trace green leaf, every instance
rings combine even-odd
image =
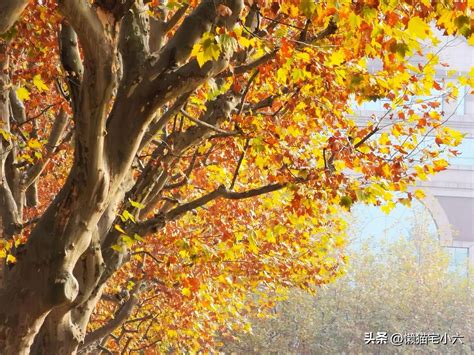
[[[312,17],[312,16],[316,9],[316,2],[313,0],[302,0],[300,4],[300,8],[304,15],[309,18]]]
[[[127,235],[123,235],[122,234],[121,239],[125,244],[127,247],[131,247],[134,243],[134,240],[130,237]]]
[[[346,208],[346,209],[350,210],[351,206],[352,206],[353,202],[350,196],[342,196],[340,200],[340,204],[341,206]]]
[[[139,235],[136,233],[133,235],[133,237],[136,241],[143,242],[146,240],[144,239]]]
[[[123,252],[124,250],[125,249],[121,246],[117,244],[113,245],[112,244],[111,248],[116,251],[119,252]]]
[[[122,214],[123,219],[121,220],[125,221],[130,220],[134,223],[136,223],[136,221],[134,217],[131,213],[126,210],[124,210]]]

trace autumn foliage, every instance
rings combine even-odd
[[[343,272],[346,260],[343,254],[345,223],[338,212],[358,202],[378,205],[387,212],[398,203],[408,204],[421,193],[409,189],[416,181],[447,167],[446,157],[455,154],[462,135],[443,125],[450,118],[441,110],[440,102],[455,102],[459,85],[473,85],[474,75],[438,80],[434,75],[441,64],[433,48],[441,44],[434,27],[449,35],[462,36],[473,45],[472,6],[463,1],[245,1],[160,2],[124,1],[32,1],[14,26],[1,36],[0,120],[1,148],[0,191],[1,255],[5,260],[5,274],[0,295],[0,339],[12,350],[64,348],[64,352],[97,350],[100,346],[116,351],[213,350],[215,334],[233,334],[249,328],[247,316],[267,310],[291,288],[309,289],[332,281]],[[384,100],[384,113],[360,122],[353,107],[364,102]],[[70,283],[78,290],[59,299],[52,290]],[[19,316],[33,300],[40,299],[27,320]],[[25,293],[9,306],[4,301],[20,290]],[[267,298],[248,298],[250,292],[265,292]],[[424,142],[427,135],[436,137],[432,145]],[[30,270],[42,269],[39,277]]]

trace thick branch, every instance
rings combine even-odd
[[[72,26],[65,21],[63,21],[59,36],[59,42],[61,63],[66,73],[66,77],[73,109],[76,112],[82,78],[84,68],[81,61],[78,44],[77,35]]]
[[[136,0],[96,0],[95,3],[97,6],[112,14],[117,22],[128,12],[128,10],[132,7]]]
[[[27,120],[26,118],[25,107],[23,103],[18,97],[14,88],[13,87],[10,91],[9,96],[10,103],[14,120],[15,120],[17,125],[22,125]]]
[[[327,37],[333,34],[335,34],[338,28],[335,22],[334,18],[331,18],[327,27],[315,35],[314,38],[311,39],[312,42],[318,41]]]
[[[166,103],[182,95],[191,92],[203,83],[206,79],[215,75],[222,71],[229,62],[223,58],[213,62],[208,62],[202,67],[194,60],[174,71],[168,73],[162,78],[155,78],[155,80],[145,79],[141,88],[137,88],[133,94],[128,96],[124,93],[118,97],[111,114],[111,118],[108,123],[107,128],[108,133],[106,137],[109,160],[112,164],[114,174],[119,174],[127,170],[140,146],[146,127],[152,119],[155,112]]]
[[[81,349],[86,347],[110,334],[117,328],[123,324],[130,316],[138,302],[139,301],[137,293],[139,287],[135,287],[135,292],[133,292],[129,299],[122,305],[111,320],[103,326],[92,332],[86,335],[84,342],[81,347]]]
[[[164,23],[164,28],[165,32],[167,32],[171,30],[179,21],[184,15],[189,6],[188,4],[185,4],[179,8],[171,17],[169,20]]]
[[[171,68],[186,61],[189,57],[193,47],[197,43],[204,33],[210,30],[212,25],[223,21],[227,26],[232,27],[237,21],[243,8],[243,1],[239,0],[226,1],[218,0],[203,0],[183,22],[169,42],[165,45],[160,54],[159,58],[153,66],[153,70],[156,76],[162,74],[167,68]],[[217,9],[220,4],[228,5],[232,12],[232,15],[222,19],[217,12]]]
[[[173,116],[179,112],[187,101],[191,93],[185,93],[176,99],[172,106],[165,111],[162,115],[149,126],[148,130],[144,136],[139,148],[139,151],[148,145],[153,139],[166,125],[171,118]]]
[[[126,81],[141,80],[140,75],[146,68],[145,63],[149,54],[149,35],[150,31],[147,12],[148,8],[142,1],[136,1],[132,8],[128,11],[123,19],[120,30],[119,49],[122,55],[123,69],[123,76]]]
[[[235,192],[227,190],[225,186],[221,186],[217,189],[195,200],[182,205],[177,207],[166,214],[166,220],[174,220],[183,214],[187,212],[203,206],[213,200],[219,197],[234,200],[244,199],[253,197],[268,193],[279,190],[286,186],[285,184],[272,184],[261,187],[241,192]]]
[[[287,184],[271,184],[262,187],[240,192],[235,192],[227,190],[224,186],[220,186],[215,190],[194,200],[179,206],[171,210],[165,214],[160,214],[153,218],[138,224],[134,226],[133,232],[135,232],[142,236],[146,235],[159,230],[164,227],[166,221],[175,220],[185,213],[196,209],[203,206],[212,201],[220,197],[233,200],[237,200],[249,198],[279,190],[285,187]]]
[[[84,54],[87,59],[91,59],[94,58],[94,61],[98,61],[102,57],[108,57],[111,55],[110,50],[105,44],[110,41],[107,38],[104,27],[96,12],[89,4],[87,0],[58,0],[59,8],[61,12],[74,29],[80,39],[81,45],[84,50]]]
[[[5,133],[0,135],[0,216],[3,227],[4,238],[11,238],[17,231],[17,225],[19,221],[19,213],[14,197],[7,180],[7,160],[11,152],[12,141],[10,137],[10,105],[9,101],[10,83],[8,70],[9,66],[9,58],[5,55],[6,49],[6,44],[0,43],[0,126]]]
[[[0,34],[2,34],[9,30],[18,19],[24,9],[28,5],[28,0],[2,0],[0,3]]]

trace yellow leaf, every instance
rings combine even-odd
[[[5,141],[9,141],[10,137],[11,139],[11,134],[8,132],[2,129],[0,129],[0,134],[4,139]]]
[[[387,204],[382,206],[381,209],[382,211],[388,215],[393,209],[395,207],[395,203],[391,201],[390,200]]]
[[[177,331],[172,329],[169,329],[166,331],[168,336],[171,338],[176,338],[178,335]]]
[[[418,199],[423,199],[426,195],[423,190],[418,189],[416,190],[415,191],[413,195]]]
[[[249,249],[252,253],[257,254],[259,253],[259,249],[257,245],[256,241],[252,235],[251,234],[248,238],[249,244]]]
[[[204,54],[204,52],[199,52],[196,56],[197,61],[199,66],[202,67],[207,61],[208,60]]]
[[[448,162],[444,159],[441,159],[433,161],[434,166],[434,170],[436,171],[440,171],[445,170],[448,166]]]
[[[243,37],[239,37],[238,42],[241,46],[241,47],[246,48],[247,48],[251,45],[251,41],[247,38],[242,36]]]
[[[338,51],[333,53],[332,54],[327,63],[327,65],[332,66],[337,66],[342,64],[345,60],[345,56],[343,51],[341,50]]]
[[[41,143],[36,139],[34,137],[27,142],[28,147],[30,147],[32,149],[41,149],[42,147]]]
[[[427,180],[427,176],[424,169],[420,166],[415,166],[415,170],[418,178],[421,180]]]
[[[287,70],[283,68],[279,68],[277,71],[277,81],[280,83],[286,83],[287,78],[287,74],[288,74]]]
[[[126,234],[126,233],[123,229],[119,224],[115,224],[115,226],[114,226],[116,230],[124,234]]]
[[[419,17],[415,16],[410,19],[407,29],[409,33],[418,38],[424,39],[428,37],[431,32],[429,25]]]
[[[447,73],[448,78],[449,78],[458,73],[458,71],[456,70],[451,69],[453,70],[448,70]]]
[[[40,74],[36,74],[33,79],[33,83],[36,87],[38,90],[38,91],[42,92],[48,90],[48,86],[46,85],[42,79]]]
[[[272,231],[268,230],[266,234],[266,238],[265,238],[268,242],[272,243],[276,243],[276,239],[274,233],[273,235]]]
[[[335,162],[334,160],[334,167],[336,171],[340,171],[344,169],[346,165],[344,161],[340,160],[336,160]]]
[[[429,114],[430,117],[436,120],[439,120],[441,117],[439,113],[440,112],[434,111],[430,111]]]
[[[389,135],[385,132],[380,135],[379,143],[382,145],[386,145],[391,143],[390,142]]]
[[[469,45],[474,46],[474,34],[473,34],[468,38],[467,42]]]
[[[16,260],[15,256],[14,256],[10,254],[9,254],[6,259],[7,263],[15,263],[16,261]]]
[[[183,288],[181,292],[184,296],[189,297],[191,296],[191,290],[188,288]]]
[[[19,99],[25,101],[30,99],[30,95],[29,91],[25,88],[23,87],[21,87],[17,89],[16,92]]]

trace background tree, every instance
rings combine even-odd
[[[427,217],[419,214],[413,224],[409,235],[390,241],[386,241],[379,247],[375,247],[370,237],[362,237],[350,247],[349,255],[351,262],[346,274],[334,283],[318,290],[316,298],[297,290],[289,294],[288,300],[277,305],[273,319],[253,319],[252,334],[243,336],[240,341],[229,342],[224,349],[240,353],[295,352],[302,353],[360,353],[375,352],[383,354],[398,352],[420,354],[438,352],[470,353],[474,346],[474,313],[471,306],[474,301],[474,288],[472,269],[469,273],[467,261],[456,269],[450,267],[450,257],[445,248],[440,246],[436,236],[431,235]],[[389,343],[385,345],[365,344],[365,332],[382,332],[406,334],[434,334],[464,337],[452,344],[452,339],[447,339],[447,344],[426,344],[394,346]]]
[[[341,272],[344,224],[337,212],[358,200],[389,208],[413,196],[405,189],[418,177],[444,169],[447,164],[439,153],[460,143],[461,136],[441,125],[447,118],[436,110],[438,103],[427,101],[415,112],[409,97],[437,90],[444,100],[453,100],[458,89],[454,83],[437,83],[434,78],[437,55],[428,55],[423,65],[407,65],[406,57],[423,54],[421,41],[436,42],[429,24],[434,23],[449,34],[463,35],[472,43],[471,9],[465,2],[333,1],[266,1],[212,0],[181,2],[86,0],[32,1],[14,27],[25,1],[8,0],[0,18],[2,37],[0,47],[0,204],[3,257],[6,263],[0,293],[0,345],[5,353],[71,353],[106,346],[126,350],[212,348],[212,335],[216,330],[233,332],[246,326],[240,315],[272,305],[272,299],[255,305],[244,295],[262,285],[278,294],[290,287],[308,288],[329,282]],[[373,100],[384,97],[392,101],[383,117],[373,117],[366,127],[359,127],[351,117],[350,101]],[[428,132],[436,134],[436,147],[421,147],[420,138]],[[374,73],[368,70],[367,60],[378,59],[384,66]],[[461,78],[463,85],[472,84],[473,77]]]

